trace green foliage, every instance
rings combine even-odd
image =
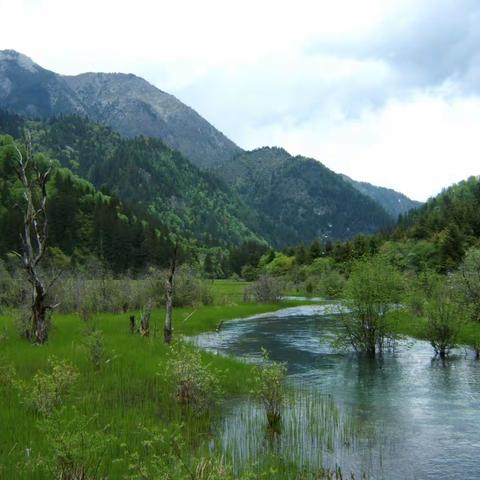
[[[279,280],[270,275],[261,275],[258,279],[246,288],[244,294],[244,300],[249,302],[254,301],[258,303],[264,303],[271,304],[279,302],[281,297],[281,291],[282,289]]]
[[[118,272],[130,269],[139,270],[150,264],[167,264],[171,248],[171,243],[160,223],[154,220],[145,223],[146,215],[140,220],[128,208],[115,198],[100,193],[89,183],[54,162],[48,188],[47,212],[49,220],[49,244],[48,259],[51,267],[84,266],[90,259],[100,259],[109,269]],[[0,257],[6,257],[8,252],[21,250],[19,234],[23,222],[21,211],[17,206],[22,200],[22,191],[13,168],[12,140],[3,136],[0,142],[0,229],[4,234],[0,238]],[[33,161],[39,164],[47,162],[45,155],[36,154]]]
[[[141,428],[142,441],[140,447],[122,444],[123,456],[116,461],[125,466],[122,478],[128,480],[173,479],[178,480],[229,480],[234,478],[230,467],[225,465],[221,458],[208,456],[194,456],[182,436],[183,424],[174,424],[168,428]]]
[[[466,254],[464,259],[455,275],[454,274],[453,280],[456,288],[464,305],[469,308],[471,320],[476,322],[480,322],[480,249],[476,248],[471,248]]]
[[[268,273],[275,275],[282,275],[288,273],[292,268],[296,257],[286,255],[282,253],[276,253],[274,259],[269,263],[265,265],[264,270]]]
[[[443,273],[451,271],[462,261],[465,250],[476,243],[480,235],[480,180],[476,177],[472,177],[467,180],[458,183],[445,190],[439,195],[431,199],[424,205],[417,210],[412,211],[404,215],[394,233],[395,238],[402,239],[428,240],[435,243],[440,255],[440,263],[437,270]]]
[[[0,388],[5,387],[12,386],[16,378],[16,372],[15,368],[12,364],[8,363],[0,356]]]
[[[344,330],[338,338],[337,344],[343,346],[351,346],[357,351],[366,353],[370,358],[382,352],[388,342],[394,339],[393,331],[387,317],[388,312],[400,301],[402,292],[402,277],[392,266],[381,257],[377,257],[369,259],[358,260],[353,264],[351,274],[348,280],[345,293],[350,312],[343,315]]]
[[[268,251],[268,247],[264,244],[259,243],[255,241],[247,241],[230,251],[230,265],[232,270],[239,275],[241,274],[242,267],[246,266],[257,267],[262,256]]]
[[[302,157],[293,157],[281,148],[261,148],[240,155],[220,165],[215,172],[237,192],[246,204],[256,211],[263,213],[264,220],[258,231],[275,246],[279,248],[304,242],[310,242],[320,237],[326,236],[336,239],[346,239],[357,233],[372,233],[392,222],[391,218],[380,205],[366,195],[361,193],[341,176],[331,171],[318,161]]]
[[[259,274],[258,269],[251,265],[244,265],[241,270],[241,278],[248,282],[251,282],[257,280]]]
[[[19,396],[24,404],[38,414],[45,416],[51,415],[55,409],[62,405],[69,394],[79,375],[79,371],[68,362],[63,360],[58,360],[51,356],[48,361],[49,372],[39,370],[33,378],[31,386],[21,380],[16,380],[15,383]]]
[[[39,427],[44,437],[47,449],[39,454],[34,453],[33,459],[26,464],[26,469],[36,474],[43,472],[53,479],[64,480],[98,480],[108,478],[103,473],[105,466],[105,454],[115,439],[113,435],[108,433],[108,426],[100,430],[91,428],[96,423],[97,416],[88,417],[82,414],[73,407],[70,413],[70,419],[65,421],[65,413],[63,409],[42,420]]]
[[[286,393],[285,380],[287,372],[287,364],[271,361],[267,350],[262,348],[263,363],[254,367],[252,395],[261,402],[265,410],[267,424],[267,428],[275,432],[279,431],[281,422],[281,411],[286,399]]]
[[[92,365],[95,370],[100,370],[104,361],[105,352],[104,345],[104,339],[102,331],[98,330],[95,327],[87,329],[85,337],[84,344],[88,352],[89,357]]]
[[[102,212],[108,223],[122,223],[124,228],[106,229],[103,234],[105,257],[116,266],[118,270],[132,268],[132,265],[123,265],[125,259],[115,257],[120,250],[125,257],[130,243],[150,244],[158,233],[165,243],[170,234],[175,234],[186,243],[198,243],[209,247],[221,245],[226,246],[237,245],[247,239],[259,239],[259,214],[247,207],[225,184],[209,173],[197,168],[178,152],[172,150],[159,140],[143,137],[128,139],[122,137],[108,128],[78,116],[65,116],[42,122],[18,119],[33,132],[37,149],[58,160],[65,172],[73,169],[76,175],[87,180],[113,200],[114,206],[119,203],[114,196],[130,206],[135,217],[145,220],[152,228],[143,233],[141,225],[124,225],[132,222],[130,212],[118,212],[113,219],[110,211]],[[68,179],[55,180],[59,200],[52,203],[52,211],[59,223],[59,229],[54,228],[52,233],[58,246],[69,256],[75,244],[74,240],[75,230],[70,227],[67,236],[62,240],[60,226],[81,225],[83,234],[88,232],[88,225],[83,228],[84,215],[64,215],[73,207],[83,203],[81,199],[69,197],[68,190],[72,182]],[[137,261],[158,264],[157,256],[162,257],[162,249],[151,248],[147,259],[143,250],[130,252]],[[0,132],[16,134],[18,129],[0,115]],[[84,187],[89,184],[83,180]]]
[[[425,332],[425,336],[430,342],[436,354],[444,359],[457,344],[460,332],[463,326],[465,319],[465,312],[455,295],[451,285],[447,283],[439,283],[436,287],[433,293],[427,302],[425,312],[427,320]]]
[[[220,394],[220,388],[218,378],[219,373],[213,370],[203,363],[200,352],[178,341],[172,348],[169,354],[168,365],[168,370],[160,374],[170,383],[173,384],[174,400],[191,411],[202,413],[209,410],[215,403],[218,399]]]

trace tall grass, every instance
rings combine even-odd
[[[193,463],[196,455],[211,454],[210,447],[215,433],[212,427],[221,414],[217,409],[202,415],[188,415],[172,398],[171,386],[158,374],[167,370],[168,346],[164,345],[161,333],[164,310],[159,308],[152,312],[151,334],[149,338],[130,334],[129,316],[138,312],[128,312],[120,314],[106,313],[95,314],[90,321],[103,333],[102,368],[93,368],[89,349],[85,341],[86,323],[76,314],[58,314],[54,316],[49,343],[39,348],[19,338],[14,325],[14,312],[0,317],[0,365],[13,366],[18,378],[29,385],[38,370],[48,370],[48,359],[53,357],[70,362],[80,373],[71,393],[64,401],[65,410],[59,414],[65,425],[78,414],[93,419],[87,424],[92,433],[105,430],[116,436],[116,441],[108,444],[102,459],[104,474],[112,478],[122,478],[126,465],[116,461],[122,454],[121,445],[140,446],[145,439],[144,429],[179,427]],[[0,479],[39,479],[52,478],[39,471],[27,471],[24,467],[33,457],[49,455],[50,446],[46,444],[44,432],[40,430],[41,416],[23,404],[17,389],[12,382],[0,383]],[[191,334],[214,329],[223,320],[248,316],[298,304],[298,301],[272,305],[239,304],[176,308],[174,314],[174,335]],[[248,394],[248,385],[244,380],[250,376],[251,366],[232,359],[201,352],[202,362],[219,372],[219,383],[227,399]],[[223,285],[223,294],[227,289],[227,285]]]

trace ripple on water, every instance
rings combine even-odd
[[[332,349],[331,342],[339,327],[335,317],[338,312],[338,305],[315,305],[306,307],[294,307],[270,314],[262,314],[249,319],[227,322],[220,334],[200,335],[193,340],[199,345],[221,354],[234,355],[250,361],[258,361],[261,346],[268,349],[272,359],[289,362],[289,381],[309,388],[317,395],[330,394],[344,416],[348,412],[360,435],[354,449],[338,448],[337,453],[324,454],[323,458],[330,462],[339,461],[343,465],[356,471],[365,470],[372,478],[399,479],[480,479],[480,365],[461,348],[446,362],[432,360],[432,348],[428,343],[411,339],[399,342],[394,352],[385,355],[381,361],[368,361],[350,353],[340,353]],[[225,449],[229,445],[239,445],[240,451],[234,451],[238,460],[250,455],[260,455],[261,413],[251,402],[241,402],[232,406],[222,425],[221,438]],[[309,428],[305,420],[307,415],[288,413],[290,433],[285,432],[282,442],[304,462],[311,462],[318,450],[322,439],[305,433]],[[295,450],[291,441],[301,435],[301,451]],[[241,422],[251,426],[247,429],[241,426]]]

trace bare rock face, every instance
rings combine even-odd
[[[81,102],[62,77],[39,66],[28,57],[12,50],[0,51],[0,107],[21,114],[34,117],[46,118],[63,114],[75,114],[86,115],[87,113]]]
[[[123,135],[130,137],[141,135],[159,138],[168,146],[181,152],[196,165],[205,168],[210,168],[234,157],[242,150],[210,124],[191,108],[185,105],[173,96],[158,89],[143,79],[131,74],[105,73],[87,73],[76,76],[63,76],[42,68],[24,55],[12,50],[0,51],[0,107],[24,115],[46,118],[62,114],[79,114],[109,126]]]

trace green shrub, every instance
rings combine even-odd
[[[244,293],[244,301],[249,302],[253,301],[259,303],[277,303],[281,298],[281,285],[278,279],[269,275],[261,275],[254,283],[245,288]]]
[[[38,456],[34,456],[26,467],[32,473],[37,474],[41,472],[48,476],[47,478],[62,480],[99,480],[108,478],[104,473],[108,467],[105,453],[115,439],[108,431],[108,427],[100,430],[92,429],[97,416],[88,417],[73,409],[69,414],[70,420],[65,420],[66,412],[62,409],[53,415],[42,420],[39,427],[43,435],[45,448]]]
[[[454,296],[450,285],[438,285],[437,290],[427,302],[425,310],[427,322],[425,330],[425,336],[430,342],[436,354],[441,358],[445,358],[453,348],[457,345],[460,332],[464,324],[466,316],[461,304]]]
[[[94,328],[89,328],[86,333],[84,343],[88,351],[89,357],[92,365],[95,370],[100,370],[104,359],[104,339],[102,331],[98,330]]]
[[[5,362],[4,360],[0,358],[0,388],[5,387],[11,385],[16,377],[16,372],[14,366]]]
[[[49,372],[38,371],[33,378],[31,386],[23,381],[17,379],[16,384],[21,401],[26,405],[37,413],[46,416],[51,415],[56,408],[62,405],[65,399],[69,394],[79,375],[78,370],[65,360],[57,360],[52,356],[48,360]]]
[[[218,399],[220,395],[220,388],[217,376],[217,372],[211,370],[209,366],[203,364],[200,353],[198,350],[179,342],[174,345],[169,353],[167,362],[168,370],[162,374],[173,387],[174,397],[178,403],[195,411],[204,411],[209,409]]]
[[[286,363],[273,362],[269,358],[268,352],[262,348],[262,354],[264,362],[260,365],[255,366],[254,370],[253,385],[252,393],[264,406],[267,422],[267,428],[274,432],[279,431],[281,422],[281,410],[286,398],[286,392],[285,381],[287,370]]]

